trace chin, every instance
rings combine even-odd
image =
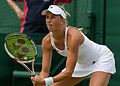
[[[48,27],[48,29],[51,33],[52,32],[52,28]]]

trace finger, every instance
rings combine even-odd
[[[33,83],[33,86],[35,86],[35,83]]]
[[[30,78],[33,82],[34,78],[33,77]]]

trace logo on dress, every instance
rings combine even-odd
[[[92,65],[95,64],[95,61],[93,61]]]

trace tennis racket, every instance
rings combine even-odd
[[[28,70],[32,77],[35,77],[36,75],[34,69],[34,62],[37,55],[37,48],[34,42],[30,37],[25,34],[21,33],[11,33],[13,34],[9,34],[5,37],[4,46],[4,47],[8,55],[13,59],[22,65]],[[29,63],[32,62],[32,70],[24,63]]]

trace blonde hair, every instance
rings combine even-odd
[[[63,10],[65,12],[66,16],[70,16],[71,17],[70,13],[65,10],[64,5],[58,6],[57,4],[57,6]],[[70,26],[68,26],[74,28],[80,31],[84,29],[81,27],[82,28],[78,28]],[[67,19],[65,23],[67,24],[68,23]]]
[[[63,10],[65,12],[66,16],[72,16],[69,14],[70,13],[66,11],[64,7],[64,5],[58,6],[57,4],[57,6]]]
[[[64,5],[58,6],[57,4],[57,6],[63,10],[66,15],[66,16],[70,16],[71,17],[70,13],[65,10]],[[66,18],[65,25],[69,24],[68,23],[67,19]]]

